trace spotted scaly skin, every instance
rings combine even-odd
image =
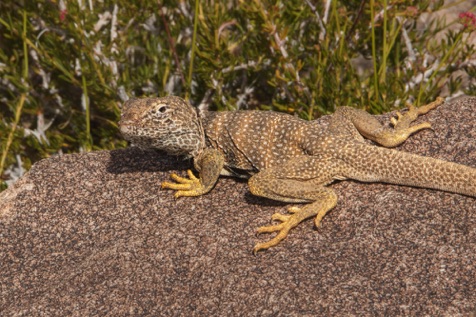
[[[290,207],[287,214],[275,213],[271,219],[279,223],[258,228],[258,233],[278,233],[271,240],[257,244],[253,249],[254,253],[273,247],[285,238],[290,230],[304,220],[313,216],[317,228],[326,213],[336,206],[338,198],[335,192],[327,186],[335,180],[353,179],[365,182],[381,182],[441,190],[476,197],[476,168],[389,149],[403,143],[412,133],[432,127],[427,122],[416,125],[410,125],[418,116],[426,113],[443,103],[442,97],[427,105],[417,108],[410,105],[408,111],[391,120],[393,128],[384,127],[372,116],[364,111],[347,107],[338,108],[328,127],[324,128],[315,121],[306,121],[282,113],[259,111],[212,112],[204,111],[198,114],[197,110],[179,97],[131,99],[124,104],[120,127],[125,138],[137,146],[164,150],[172,155],[181,155],[193,158],[195,169],[200,173],[197,178],[189,169],[187,178],[172,174],[172,182],[162,182],[162,188],[176,190],[175,197],[204,195],[212,189],[221,174],[249,178],[249,190],[255,195],[290,203],[305,203],[302,207]],[[367,144],[364,137],[378,143],[383,147]]]

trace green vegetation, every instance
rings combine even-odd
[[[120,137],[117,127],[121,103],[129,96],[160,96],[171,94],[187,97],[195,106],[203,101],[218,110],[260,108],[294,113],[307,120],[332,111],[339,105],[352,105],[376,113],[400,107],[409,100],[418,104],[430,101],[447,89],[446,96],[458,93],[474,94],[476,90],[472,80],[476,73],[470,59],[475,53],[474,46],[467,44],[469,33],[475,28],[476,19],[472,13],[466,13],[451,28],[441,19],[422,26],[418,21],[421,14],[441,9],[444,1],[373,0],[369,1],[260,0],[128,1],[50,0],[28,1],[3,0],[0,4],[0,172],[1,188],[38,160],[55,154],[123,147],[127,144]],[[469,84],[462,89],[462,75],[469,75]],[[369,61],[369,67],[361,67],[359,61]]]

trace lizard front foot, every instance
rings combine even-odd
[[[167,189],[178,190],[174,195],[175,199],[184,196],[199,196],[204,194],[208,192],[206,187],[202,184],[199,178],[195,177],[191,170],[187,170],[188,178],[181,177],[174,173],[169,176],[178,183],[162,182],[161,187],[163,189]]]

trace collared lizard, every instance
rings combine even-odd
[[[364,182],[381,182],[441,190],[476,197],[476,168],[390,149],[402,143],[413,133],[431,127],[430,122],[410,125],[419,115],[424,114],[443,103],[442,98],[418,108],[410,105],[407,112],[391,119],[392,127],[385,127],[373,116],[362,110],[340,106],[332,116],[329,126],[325,128],[316,121],[306,121],[287,114],[267,111],[234,111],[224,112],[198,111],[182,98],[170,97],[131,99],[123,105],[120,129],[125,138],[139,147],[161,149],[172,155],[180,155],[193,159],[195,169],[200,173],[198,178],[188,169],[188,179],[171,173],[171,178],[176,182],[163,182],[161,188],[176,190],[174,197],[198,196],[208,193],[215,185],[220,175],[230,175],[249,178],[248,184],[252,194],[288,203],[308,203],[301,207],[290,207],[287,214],[275,213],[271,219],[280,223],[258,228],[257,233],[278,233],[272,240],[256,244],[254,252],[275,246],[286,237],[289,231],[305,219],[315,216],[314,223],[318,228],[325,214],[335,207],[338,199],[334,190],[327,186],[335,180],[353,179]],[[364,137],[382,146],[376,146],[365,142]]]

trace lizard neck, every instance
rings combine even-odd
[[[195,148],[190,153],[187,157],[197,158],[202,154],[204,150],[207,146],[206,143],[205,134],[203,126],[203,123],[202,112],[196,109],[196,119],[194,123],[196,130],[197,135],[198,143]]]

